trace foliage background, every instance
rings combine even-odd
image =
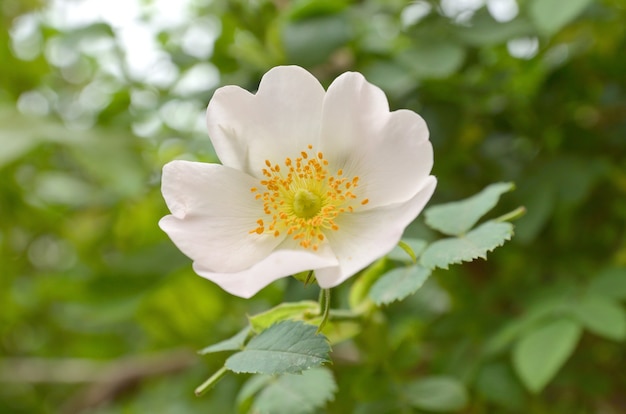
[[[445,375],[461,380],[470,394],[463,413],[626,413],[626,320],[626,53],[626,7],[621,0],[521,0],[499,14],[496,1],[362,1],[207,0],[100,3],[101,20],[75,17],[99,2],[72,1],[4,0],[0,5],[0,299],[0,413],[96,412],[237,412],[236,396],[244,377],[227,376],[208,396],[197,399],[191,391],[222,363],[219,356],[199,357],[192,352],[237,332],[245,323],[245,317],[285,300],[314,298],[317,293],[287,281],[276,283],[249,301],[233,298],[198,276],[155,223],[167,212],[159,191],[160,166],[173,159],[216,160],[203,126],[203,110],[216,87],[233,83],[254,91],[264,71],[278,64],[298,64],[311,70],[326,85],[341,72],[356,69],[387,92],[392,108],[410,108],[422,114],[430,126],[439,184],[433,203],[461,199],[496,181],[515,181],[518,190],[504,199],[509,208],[523,203],[529,213],[517,222],[515,239],[488,258],[439,273],[410,300],[390,305],[353,340],[336,349],[333,368],[339,390],[326,412],[418,412],[402,402],[402,385],[421,377]],[[528,392],[514,369],[514,340],[529,326],[564,309],[582,309],[590,323],[565,365],[542,392]],[[581,304],[590,285],[611,299],[612,311],[585,308]],[[421,232],[419,222],[409,232]]]

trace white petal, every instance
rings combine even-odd
[[[360,199],[368,198],[367,209],[406,201],[413,197],[431,171],[433,163],[432,147],[428,139],[429,133],[424,120],[417,114],[408,110],[389,112],[388,103],[383,91],[366,81],[364,77],[357,73],[347,73],[337,78],[331,85],[325,98],[322,117],[322,140],[321,147],[334,170],[343,168],[345,177],[359,176],[360,184],[356,192]]]
[[[436,186],[436,177],[430,176],[424,181],[424,185],[414,197],[406,203],[373,209],[352,214],[345,214],[336,219],[340,229],[326,234],[332,248],[339,261],[339,266],[316,270],[316,277],[321,287],[326,288],[338,285],[374,261],[391,251],[400,239],[404,230],[415,218],[421,211],[431,196]]]
[[[295,66],[283,66],[271,69],[263,77],[260,83],[258,92],[254,95],[236,86],[225,86],[216,91],[207,108],[207,124],[210,137],[218,156],[223,164],[243,171],[259,177],[266,159],[274,163],[283,162],[286,157],[295,157],[310,144],[317,146],[318,142],[324,89],[314,76],[302,68]]]
[[[348,72],[341,75],[333,81],[329,87],[323,102],[321,136],[320,148],[332,164],[341,168],[357,149],[377,137],[377,133],[385,123],[389,112],[389,106],[384,92],[377,87],[367,82],[360,73]]]
[[[412,198],[422,186],[424,181],[430,174],[433,164],[433,149],[428,137],[428,129],[423,119],[417,114],[408,110],[400,110],[388,114],[387,121],[379,132],[376,138],[364,143],[357,147],[343,167],[345,176],[349,177],[360,176],[359,186],[355,192],[360,199],[367,198],[369,202],[366,207],[371,208],[403,202]]]
[[[330,251],[325,254],[318,252],[299,250],[276,250],[267,257],[250,268],[240,272],[230,273],[223,273],[213,272],[205,268],[199,263],[194,263],[194,269],[197,274],[212,281],[231,294],[245,298],[249,298],[266,286],[278,279],[304,271],[336,265],[337,261]]]
[[[184,161],[173,161],[164,166],[162,180],[162,193],[172,214],[162,218],[159,224],[181,251],[202,267],[217,272],[234,272],[246,269],[269,255],[283,240],[272,235],[249,233],[257,227],[256,220],[264,216],[261,203],[256,199],[249,189],[259,183],[256,179],[236,170],[221,165]]]

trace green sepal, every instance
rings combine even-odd
[[[309,300],[304,301],[284,303],[278,305],[264,312],[248,317],[249,322],[253,331],[259,333],[276,323],[287,320],[300,320],[305,321],[320,315],[319,303]]]

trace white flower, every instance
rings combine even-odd
[[[217,284],[232,294],[247,298],[277,279],[308,270],[314,270],[319,285],[324,288],[336,286],[391,250],[398,242],[404,230],[421,211],[435,189],[436,179],[429,175],[433,164],[433,155],[426,124],[420,116],[409,110],[390,111],[384,93],[358,73],[343,73],[325,90],[312,75],[299,66],[274,67],[263,76],[257,94],[252,94],[236,86],[225,86],[216,91],[208,106],[207,121],[209,135],[222,165],[173,160],[163,168],[162,193],[172,214],[163,218],[159,224],[181,251],[192,259],[195,272]]]

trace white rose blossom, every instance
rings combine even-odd
[[[159,225],[183,253],[193,260],[194,271],[234,295],[249,298],[274,280],[312,269],[321,288],[334,287],[387,253],[398,243],[405,229],[423,209],[436,187],[436,178],[430,175],[433,164],[433,153],[426,124],[418,114],[408,110],[390,111],[384,91],[366,81],[362,74],[350,72],[341,75],[325,90],[313,75],[298,66],[280,66],[272,69],[263,76],[256,95],[234,85],[217,89],[208,106],[207,121],[209,136],[222,165],[176,160],[163,166],[162,192],[171,214],[161,219]]]

